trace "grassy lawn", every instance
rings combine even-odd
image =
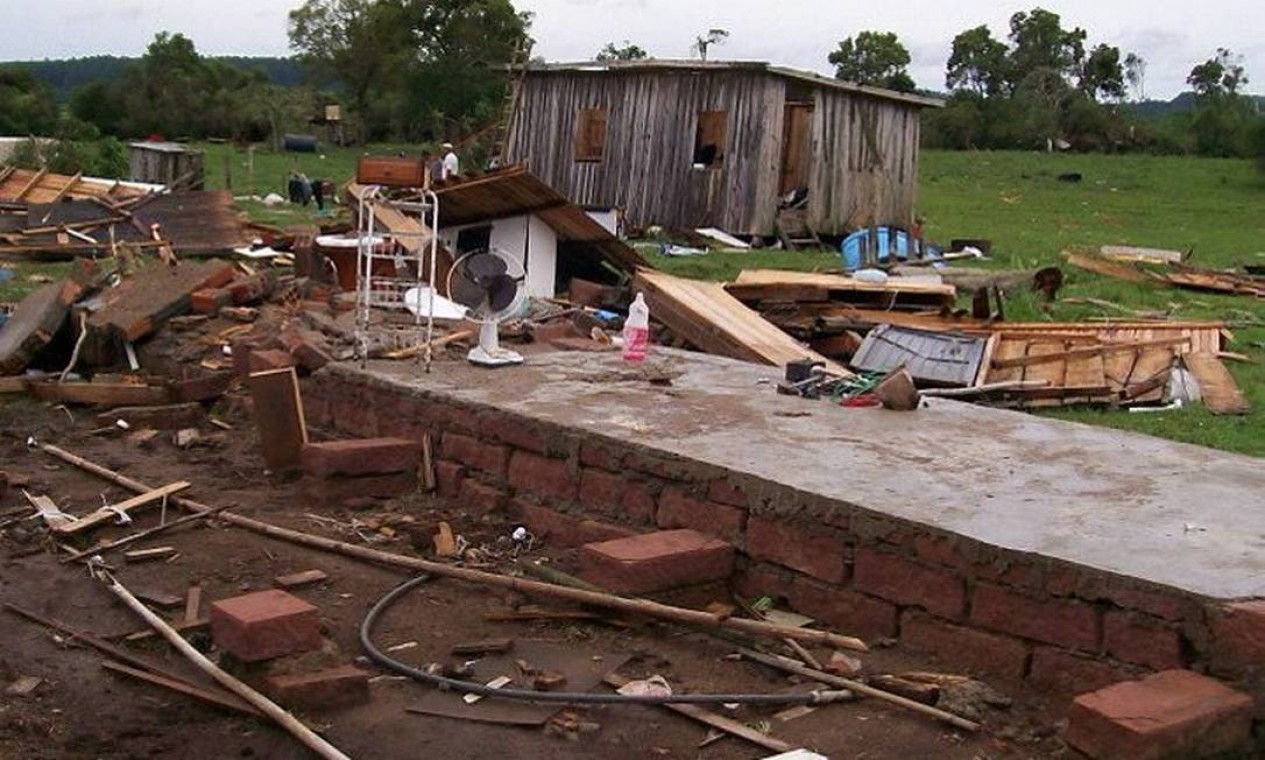
[[[981,265],[994,268],[1034,268],[1062,263],[1061,252],[1069,247],[1123,244],[1193,251],[1192,263],[1213,268],[1265,262],[1265,178],[1250,162],[1176,157],[1061,155],[1011,152],[981,153],[926,151],[922,157],[919,213],[925,218],[927,237],[945,243],[954,238],[989,238],[992,242],[992,260]],[[1093,297],[1134,309],[1164,311],[1181,320],[1225,320],[1236,337],[1229,349],[1250,356],[1252,363],[1226,362],[1255,409],[1245,417],[1217,417],[1200,408],[1148,414],[1078,410],[1044,412],[1050,416],[1130,430],[1265,457],[1265,301],[1117,281],[1064,266],[1064,297]],[[339,184],[353,176],[361,153],[418,155],[418,146],[374,145],[366,149],[325,146],[316,154],[279,153],[257,147],[252,160],[246,151],[227,144],[203,144],[210,188],[230,187],[236,195],[284,194],[291,170]],[[685,276],[720,280],[733,278],[743,268],[836,269],[843,263],[835,253],[821,252],[733,251],[683,258],[660,257],[645,246],[646,257],[665,270]],[[1015,320],[1070,321],[1127,315],[1112,308],[1056,303],[1044,311],[1029,293],[1008,294],[1007,317]],[[321,221],[314,208],[273,207],[244,200],[241,205],[255,220],[281,225]],[[58,267],[21,265],[12,281],[0,284],[0,301],[13,301],[38,286],[25,278],[35,271],[58,275]],[[1080,183],[1061,182],[1058,175],[1073,172],[1083,175]]]

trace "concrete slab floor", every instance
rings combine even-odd
[[[428,376],[413,362],[373,362],[367,370],[379,378],[673,453],[1012,550],[1039,554],[1215,598],[1265,597],[1265,470],[1260,459],[1130,433],[937,399],[915,413],[842,407],[775,394],[779,370],[713,356],[660,349],[649,365],[681,373],[669,386],[651,385],[616,353],[530,352],[524,366],[489,370],[458,362],[436,363]]]

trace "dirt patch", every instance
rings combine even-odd
[[[219,411],[234,430],[204,429],[204,445],[180,450],[164,432],[143,446],[129,441],[123,431],[103,433],[89,411],[55,409],[19,398],[0,402],[0,468],[29,478],[26,491],[49,495],[66,511],[80,514],[125,497],[124,491],[28,447],[27,436],[58,445],[151,485],[188,479],[191,497],[209,505],[234,504],[234,511],[288,527],[406,554],[426,554],[433,529],[442,519],[479,551],[474,560],[490,569],[507,569],[514,556],[506,539],[514,526],[504,516],[476,516],[454,503],[416,494],[362,511],[318,509],[303,498],[298,484],[268,477],[263,471],[251,422],[230,402]],[[0,611],[0,758],[309,758],[300,744],[267,722],[231,714],[102,669],[101,654]],[[620,672],[634,678],[658,672],[683,691],[776,692],[804,687],[767,668],[732,660],[733,645],[699,633],[646,621],[630,621],[627,628],[588,622],[488,622],[484,616],[542,600],[447,580],[434,580],[407,596],[381,620],[374,637],[381,647],[417,642],[397,654],[412,666],[447,660],[454,643],[497,637],[560,643],[587,657],[614,655],[631,658]],[[756,758],[773,754],[731,737],[700,748],[708,729],[660,708],[624,706],[573,708],[580,721],[598,726],[569,739],[537,728],[514,728],[406,713],[428,686],[391,678],[374,680],[368,705],[301,717],[349,755],[357,758],[476,757],[657,757]],[[221,524],[194,524],[138,546],[171,545],[180,553],[174,561],[127,565],[116,552],[106,556],[132,590],[183,597],[190,585],[201,584],[205,602],[271,586],[275,576],[312,569],[327,572],[328,581],[294,592],[319,608],[326,647],[314,654],[269,665],[273,672],[355,663],[383,676],[363,659],[356,632],[369,606],[406,577],[399,572],[271,539]],[[907,758],[1066,757],[1051,702],[1014,684],[991,683],[1015,704],[984,712],[985,730],[972,736],[874,700],[827,706],[794,720],[781,721],[775,708],[716,709],[747,724],[771,726],[774,736],[833,757]],[[117,636],[144,627],[78,564],[59,563],[60,551],[33,520],[6,524],[0,537],[0,598],[98,635]],[[934,670],[937,664],[885,647],[862,657],[867,673]],[[160,640],[124,645],[201,684],[208,681]],[[703,587],[668,595],[666,601],[695,607],[730,599],[722,587]],[[158,523],[157,509],[140,514],[134,527],[98,530],[93,538],[114,537]],[[42,681],[26,696],[4,695],[3,689],[26,675]],[[0,514],[14,512],[26,502],[19,488],[0,495]],[[573,556],[545,545],[530,553],[569,568]],[[262,668],[237,670],[243,678],[258,679]],[[210,645],[205,636],[193,634],[195,644]]]

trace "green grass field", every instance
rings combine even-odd
[[[1179,157],[1060,155],[1012,152],[986,153],[926,151],[922,158],[919,208],[928,238],[946,243],[953,238],[988,238],[993,242],[991,268],[1026,268],[1062,264],[1061,252],[1069,247],[1125,244],[1193,251],[1192,264],[1215,267],[1265,262],[1265,178],[1250,162]],[[1051,416],[1125,429],[1265,457],[1265,301],[1121,282],[1064,266],[1065,286],[1061,295],[1098,298],[1135,309],[1162,310],[1181,320],[1215,319],[1230,322],[1236,339],[1230,350],[1248,355],[1253,362],[1228,365],[1253,405],[1253,413],[1243,417],[1217,417],[1200,408],[1150,414],[1080,410],[1048,412]],[[252,162],[247,152],[226,144],[204,145],[209,188],[230,187],[236,195],[284,193],[291,170],[339,184],[352,176],[361,153],[417,155],[419,147],[375,145],[366,149],[326,147],[318,154],[287,154],[256,148]],[[703,257],[671,259],[649,254],[655,264],[672,273],[708,279],[728,279],[744,268],[835,269],[842,265],[837,255],[827,252],[764,251],[715,252]],[[1057,303],[1043,311],[1029,293],[1014,293],[1007,299],[1007,318],[1042,321],[1068,321],[1123,315],[1110,308]],[[258,221],[283,224],[318,220],[315,209],[269,208],[247,201],[242,208]],[[11,283],[0,283],[0,300],[15,300],[34,287],[24,277],[43,268],[23,265]],[[1057,175],[1076,171],[1084,177],[1080,183],[1060,182]]]

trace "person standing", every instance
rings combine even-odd
[[[459,175],[460,167],[459,159],[452,143],[446,142],[442,146],[442,172],[441,179],[445,179]]]

